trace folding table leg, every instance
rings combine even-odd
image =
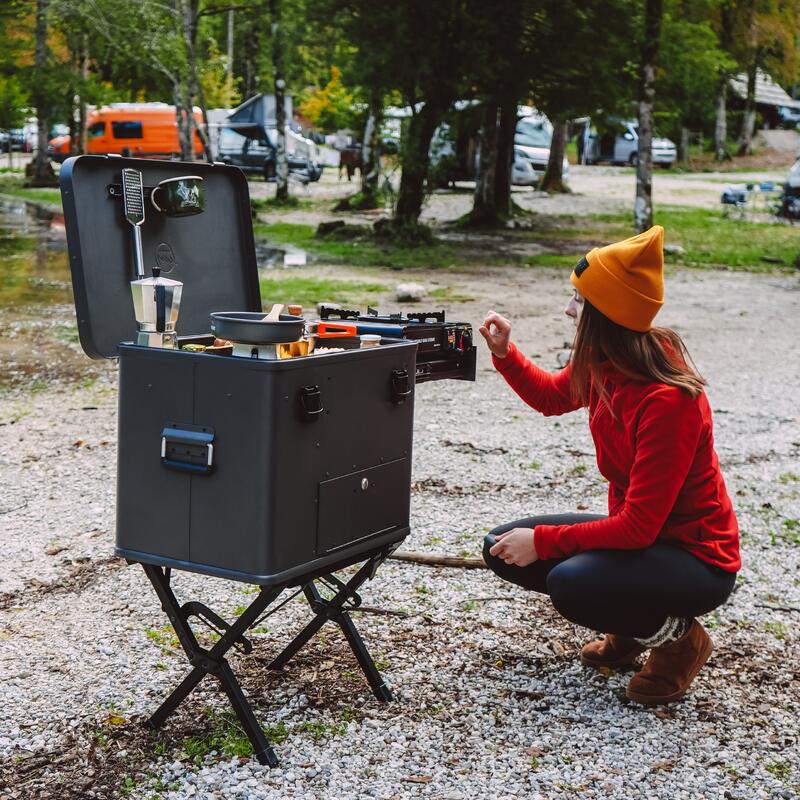
[[[179,604],[171,588],[168,572],[158,567],[143,564],[144,569],[155,590],[193,669],[167,698],[146,723],[153,728],[159,728],[197,686],[206,674],[212,675],[219,680],[253,748],[255,756],[260,763],[275,767],[279,762],[255,716],[225,656],[228,650],[241,640],[243,635],[267,607],[281,592],[283,588],[262,589],[257,597],[237,620],[225,630],[212,648],[208,651],[200,646],[193,632],[186,612]]]
[[[353,621],[347,612],[342,612],[336,619],[369,683],[375,697],[382,702],[392,702],[394,698],[391,691],[384,681],[373,660],[364,642]]]
[[[279,764],[279,759],[270,745],[249,704],[229,664],[224,660],[217,675],[240,722],[253,748],[256,759],[262,764],[274,767]]]
[[[294,655],[302,649],[324,625],[328,620],[324,615],[318,614],[302,630],[279,655],[275,657],[269,665],[268,669],[278,670],[282,669]]]
[[[200,682],[207,673],[202,667],[195,667],[162,703],[147,721],[147,725],[154,729],[161,727],[165,721],[177,708],[180,704],[194,689]]]

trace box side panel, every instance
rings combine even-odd
[[[343,497],[334,493],[322,507],[319,492],[320,484],[335,478],[403,459],[410,465],[413,421],[413,392],[401,403],[393,402],[392,375],[394,370],[408,369],[413,384],[415,348],[385,348],[367,358],[336,362],[319,359],[280,375],[280,410],[275,430],[275,450],[283,455],[281,472],[275,475],[276,489],[270,541],[272,563],[282,569],[289,568],[300,559],[324,556],[331,546],[325,533],[319,543],[316,538],[318,527],[326,532],[329,522],[319,518],[316,512],[359,520],[349,536],[337,523],[336,548],[363,537],[369,521],[360,519],[360,510],[343,505]],[[395,507],[398,527],[408,527],[410,487],[410,478],[393,482],[398,494],[392,501]],[[305,387],[318,387],[323,411],[314,421],[304,412],[301,398]]]
[[[161,463],[161,431],[173,421],[191,423],[193,406],[193,365],[191,360],[171,357],[145,349],[122,348],[120,362],[120,382],[118,431],[117,548],[176,559],[189,558],[189,505],[190,475],[165,469]]]
[[[214,428],[214,471],[209,475],[196,475],[191,480],[191,535],[190,558],[194,562],[258,575],[268,572],[266,561],[266,546],[268,534],[268,516],[272,507],[272,469],[280,469],[280,459],[272,445],[272,427],[276,418],[272,394],[273,373],[260,371],[239,359],[208,359],[198,358],[196,370],[194,424]]]

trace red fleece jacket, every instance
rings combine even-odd
[[[608,367],[603,376],[613,414],[593,391],[589,404],[589,425],[595,444],[599,471],[609,482],[608,497],[609,515],[606,519],[570,525],[536,525],[533,538],[540,559],[562,558],[591,549],[635,549],[647,547],[659,539],[682,547],[703,560],[733,573],[741,568],[737,522],[714,451],[711,409],[704,393],[693,399],[683,390],[660,383],[635,381]],[[537,367],[512,344],[505,359],[493,358],[494,365],[518,395],[528,404],[545,415],[559,415],[582,407],[570,396],[570,366],[553,375]]]

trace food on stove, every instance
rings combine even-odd
[[[232,346],[232,342],[228,340],[217,338],[215,338],[212,347],[216,348],[223,347],[228,347]]]
[[[208,346],[202,344],[190,343],[182,345],[180,349],[189,352],[205,352],[208,348]]]
[[[288,304],[287,307],[287,311],[290,315],[297,316],[302,316],[303,309],[302,305],[296,304]]]

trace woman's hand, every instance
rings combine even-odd
[[[493,311],[489,311],[483,325],[479,327],[479,331],[486,341],[491,352],[498,358],[505,358],[509,351],[511,325],[510,321]]]
[[[489,551],[491,555],[499,558],[509,565],[516,565],[522,567],[530,565],[539,559],[534,542],[534,530],[529,528],[516,528],[498,535],[496,544],[491,547]]]

